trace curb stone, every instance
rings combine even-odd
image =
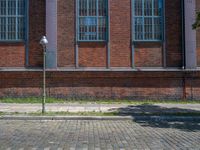
[[[142,120],[155,121],[199,121],[200,123],[200,116],[13,116],[5,115],[0,117],[0,120],[127,120],[138,121]]]
[[[133,120],[133,117],[131,116],[122,116],[124,117],[120,116],[14,116],[4,115],[6,116],[2,116],[1,115],[0,120]]]

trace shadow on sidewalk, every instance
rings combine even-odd
[[[142,104],[144,105],[130,106],[116,109],[112,109],[112,111],[118,111],[120,116],[130,115],[134,117],[134,122],[136,122],[145,127],[146,126],[155,128],[171,128],[183,130],[188,132],[192,132],[199,131],[200,129],[200,119],[194,119],[193,121],[192,117],[200,117],[200,111],[190,109],[172,108],[161,107],[157,105]],[[138,117],[138,118],[135,116],[160,116],[164,118],[162,119],[155,118],[153,119],[147,119],[142,117]],[[178,116],[183,118],[181,119],[169,119],[169,118],[173,116]],[[191,117],[191,119],[189,120],[185,119],[184,121],[184,117]],[[168,117],[168,119],[164,119],[166,117]]]

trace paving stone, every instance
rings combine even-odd
[[[71,150],[133,150],[165,150],[171,149],[200,150],[200,126],[199,122],[169,122],[159,121],[155,122],[144,120],[141,122],[135,122],[128,120],[124,121],[102,120],[78,120],[56,121],[22,121],[0,120],[0,150]]]

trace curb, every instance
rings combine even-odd
[[[1,115],[0,120],[36,120],[72,120],[114,120],[123,120],[140,121],[146,120],[149,121],[196,121],[200,122],[200,115],[199,117],[197,116],[2,116]]]
[[[131,116],[2,116],[1,115],[0,120],[133,120],[133,117]]]

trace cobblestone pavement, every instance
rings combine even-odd
[[[79,120],[57,121],[18,121],[0,120],[0,149],[3,150],[50,150],[97,150],[132,150],[136,149],[141,150],[154,150],[167,149],[165,150],[174,149],[183,149],[200,150],[200,122],[162,122],[158,121],[154,122],[144,121],[146,120],[134,122],[130,120],[122,121],[105,121],[107,120],[101,121]]]

